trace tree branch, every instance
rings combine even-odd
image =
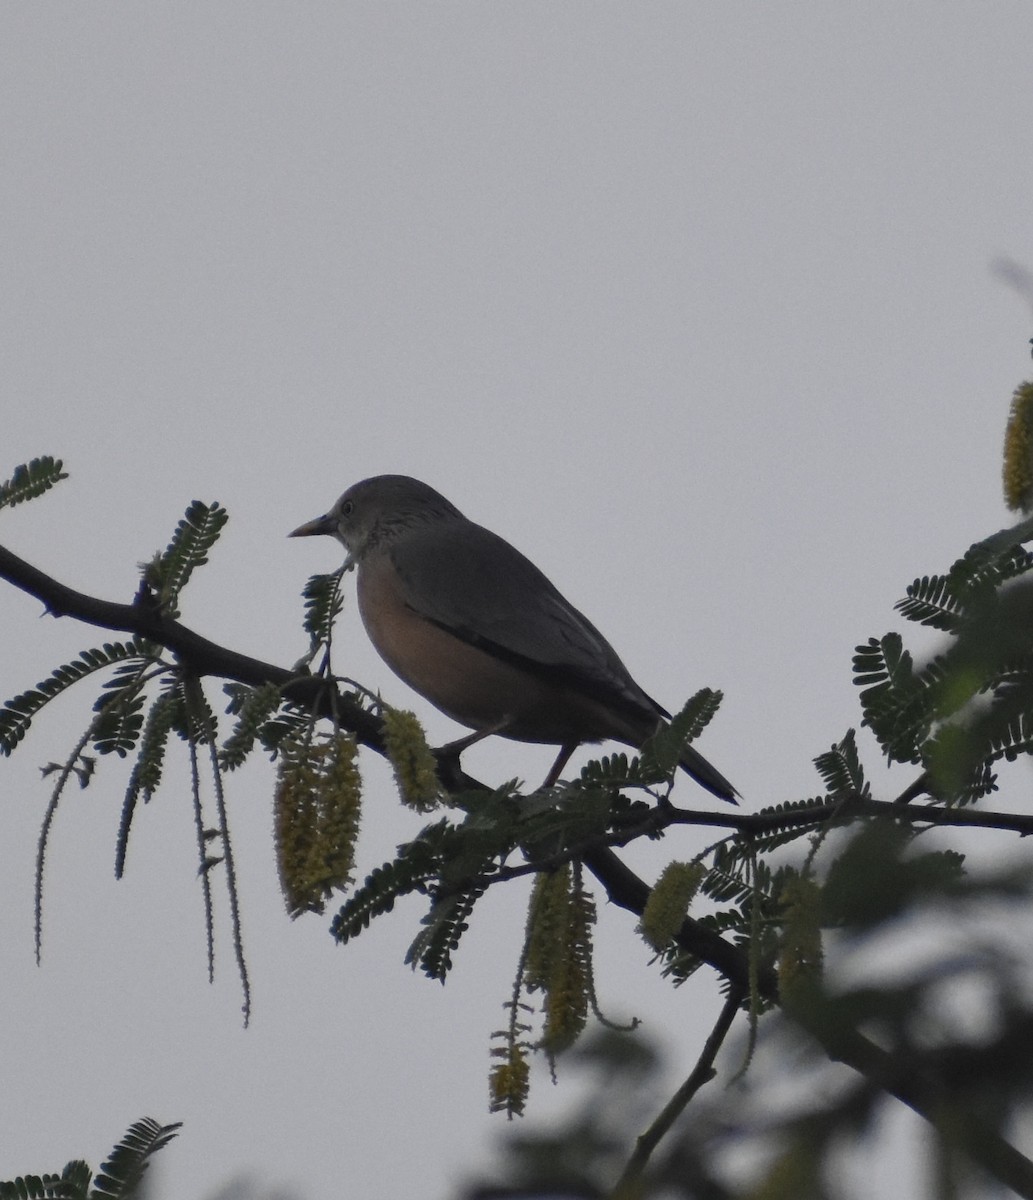
[[[42,602],[48,613],[56,617],[68,616],[99,628],[133,634],[162,645],[198,675],[219,677],[252,686],[273,683],[293,702],[330,717],[336,708],[338,720],[364,745],[383,756],[385,752],[381,720],[341,692],[332,700],[330,686],[322,679],[304,675],[225,649],[176,621],[166,619],[144,603],[122,604],[99,599],[65,586],[0,545],[0,577]],[[793,1014],[833,1059],[846,1063],[935,1124],[939,1095],[935,1085],[913,1075],[903,1078],[887,1053],[854,1030],[832,1033],[820,1023]],[[970,1156],[1022,1196],[1033,1199],[1033,1163],[990,1128],[972,1118],[962,1140]],[[749,989],[749,961],[746,953],[687,917],[676,940],[683,950],[712,966],[744,995]],[[586,851],[585,862],[613,903],[641,916],[651,889],[607,847]],[[672,823],[715,824],[744,831],[783,826],[792,814],[697,814],[674,809]],[[445,785],[457,791],[483,787],[444,760],[442,764]],[[986,815],[924,808],[915,812],[925,819],[934,811],[944,812],[943,824],[988,824],[975,818]],[[777,980],[771,968],[761,970],[757,984],[762,995],[777,1002]],[[864,800],[872,812],[901,814],[893,805]],[[827,819],[826,806],[817,805],[813,814],[804,809],[799,820]],[[1002,814],[996,827],[1027,832]]]
[[[635,1148],[612,1193],[614,1200],[639,1195],[637,1184],[653,1151],[698,1091],[717,1074],[714,1065],[717,1054],[729,1031],[744,997],[742,991],[733,991],[727,998],[716,1023],[705,1043],[701,1055],[691,1073],[645,1132],[638,1137]]]
[[[99,628],[133,634],[166,647],[198,676],[213,676],[256,687],[269,683],[280,686],[285,697],[301,706],[314,708],[320,715],[332,716],[331,690],[326,681],[312,675],[299,675],[281,667],[232,651],[205,638],[179,622],[165,618],[146,603],[121,604],[96,598],[65,586],[0,545],[0,577],[42,602],[49,616],[68,617]],[[360,707],[350,695],[339,691],[334,701],[339,717],[360,743],[383,755],[385,751],[380,718]]]

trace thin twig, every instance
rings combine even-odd
[[[113,631],[133,633],[164,646],[199,676],[210,675],[256,687],[270,682],[280,686],[286,699],[303,707],[316,701],[320,715],[329,715],[326,683],[317,676],[305,675],[232,651],[203,637],[179,622],[167,619],[148,604],[123,604],[102,600],[77,591],[55,580],[0,545],[0,577],[43,603],[48,614],[57,617],[69,616],[84,623]],[[339,694],[337,701],[346,725],[361,743],[382,755],[384,751],[381,719],[364,709],[347,694]]]
[[[42,946],[43,878],[50,831],[62,793],[78,759],[93,735],[96,719],[93,719],[62,768],[50,797],[41,827],[37,847],[35,878],[35,921],[34,926],[35,954],[37,966],[41,964]]]
[[[637,1138],[635,1148],[611,1194],[612,1200],[639,1195],[636,1187],[654,1150],[699,1090],[716,1075],[714,1064],[718,1052],[729,1031],[743,1000],[743,992],[734,989],[726,1000],[716,1023],[705,1043],[698,1061],[690,1074],[667,1103],[647,1130]]]
[[[209,728],[208,737],[220,834],[222,842],[231,920],[232,939],[243,995],[242,1009],[245,1028],[250,1023],[251,999],[249,976],[243,949],[242,929],[234,855],[229,828],[222,773],[218,759],[215,728]],[[212,723],[208,709],[203,706],[210,726]],[[195,686],[201,689],[198,681]]]
[[[202,885],[206,932],[209,982],[213,984],[215,967],[214,950],[214,921],[204,820],[200,788],[200,775],[196,742],[195,738],[191,737],[188,742],[188,748],[191,771],[191,785],[196,832],[200,864],[199,869]]]

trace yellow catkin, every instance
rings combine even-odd
[[[1033,510],[1033,382],[1025,382],[1015,389],[1005,435],[1003,469],[1004,500],[1010,509],[1028,514]]]
[[[782,892],[783,919],[778,968],[780,993],[784,1002],[790,1003],[802,997],[821,980],[823,957],[820,922],[821,912],[821,888],[813,879],[801,876],[788,880]]]
[[[438,807],[442,795],[437,775],[437,763],[428,745],[420,723],[413,712],[386,707],[383,715],[385,742],[388,757],[392,765],[398,790],[404,803],[418,812],[427,813]]]
[[[315,772],[307,760],[299,754],[297,748],[283,747],[281,752],[274,798],[274,834],[279,878],[287,910],[293,917],[311,908],[304,884],[309,843],[316,837],[317,816],[312,798]]]
[[[491,1069],[489,1080],[489,1107],[491,1112],[505,1111],[509,1116],[518,1116],[523,1114],[529,1090],[529,1062],[525,1050],[520,1045],[513,1045],[507,1049],[505,1058]]]
[[[706,874],[706,868],[700,863],[672,862],[663,871],[650,893],[643,912],[639,930],[646,942],[655,950],[662,951],[676,935]]]
[[[361,781],[357,765],[357,749],[353,739],[339,732],[324,741],[282,747],[280,765],[274,799],[274,818],[278,871],[288,912],[294,917],[303,912],[322,912],[328,895],[350,883],[361,808]]]
[[[351,883],[361,812],[361,777],[358,767],[358,750],[355,740],[349,735],[337,733],[326,745],[323,771],[320,776],[317,800],[319,819],[318,837],[311,847],[309,857],[309,885],[313,890],[320,889],[327,898],[333,891],[346,888]]]
[[[556,960],[564,954],[571,898],[571,871],[568,863],[552,872],[542,872],[536,876],[529,903],[527,927],[524,982],[528,991],[547,991],[552,977]]]
[[[592,947],[591,928],[595,920],[595,907],[591,897],[577,881],[569,894],[562,947],[554,961],[546,992],[545,1019],[541,1044],[548,1055],[556,1055],[573,1044],[587,1023],[592,987]]]

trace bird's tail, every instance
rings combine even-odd
[[[684,750],[679,765],[699,784],[718,798],[735,805],[739,794],[730,782],[697,751],[690,746]]]

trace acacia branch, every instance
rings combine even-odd
[[[361,743],[381,755],[386,754],[380,719],[320,678],[297,673],[224,648],[142,602],[127,604],[106,601],[71,589],[0,545],[0,577],[42,602],[50,616],[68,617],[96,627],[136,635],[165,647],[198,676],[213,676],[255,687],[270,683],[277,685],[287,699],[327,716],[333,716]],[[940,1096],[937,1086],[915,1075],[903,1075],[890,1056],[855,1030],[832,1032],[820,1023],[792,1013],[833,1058],[847,1064],[935,1124]],[[1033,1200],[1033,1163],[981,1121],[971,1118],[962,1140],[969,1155],[1020,1195]],[[751,981],[747,953],[687,917],[676,938],[682,950],[712,966],[744,995]],[[641,916],[651,888],[606,846],[586,851],[584,861],[614,904]],[[763,821],[783,826],[794,814],[698,814],[672,809],[672,823],[720,824],[745,831]],[[453,791],[483,787],[446,759],[440,762],[444,784]],[[770,968],[761,970],[756,984],[762,996],[778,1002],[777,978]],[[949,824],[978,824],[978,815],[950,812]],[[814,814],[804,810],[799,819],[814,822],[826,807],[820,804]],[[866,800],[881,813],[888,807],[899,818],[900,809]],[[920,816],[938,810],[922,809]]]
[[[235,652],[210,641],[178,622],[163,617],[149,606],[140,603],[124,604],[98,599],[64,585],[0,546],[0,576],[43,603],[50,616],[71,618],[100,628],[138,635],[167,648],[196,675],[218,677],[257,687],[270,682],[281,687],[286,698],[331,716],[331,689],[325,681],[311,676],[299,676],[289,670]],[[651,888],[605,847],[586,854],[586,863],[602,884],[612,902],[640,916]],[[715,968],[737,986],[748,986],[748,968],[745,954],[713,932],[690,923],[684,932],[689,952]],[[380,755],[386,754],[380,718],[360,707],[349,695],[338,692],[333,701],[338,721],[362,743]],[[454,762],[442,761],[444,784],[451,790],[475,790],[486,786],[454,769]]]
[[[714,1062],[738,1012],[745,995],[739,991],[733,991],[727,998],[715,1025],[707,1039],[697,1063],[691,1072],[646,1131],[638,1137],[634,1150],[612,1193],[614,1200],[639,1195],[637,1185],[652,1153],[699,1090],[717,1075]]]
[[[71,618],[102,629],[133,634],[165,647],[196,676],[212,676],[255,687],[271,683],[281,688],[283,696],[300,706],[313,708],[321,715],[332,716],[331,688],[325,680],[296,672],[238,653],[206,639],[178,621],[167,619],[151,605],[139,601],[129,604],[108,601],[71,589],[0,545],[0,577],[42,602],[49,616]],[[338,690],[333,702],[341,721],[360,743],[383,755],[385,751],[380,718],[362,708],[351,696]]]
[[[178,621],[167,619],[152,607],[139,601],[129,604],[106,601],[68,587],[0,545],[0,577],[42,602],[49,615],[74,619],[104,629],[137,635],[164,646],[197,675],[217,677],[256,687],[269,683],[280,686],[286,698],[303,706],[315,706],[320,713],[331,716],[330,689],[324,680],[292,671],[234,651],[206,639]],[[842,801],[820,801],[789,811],[770,810],[754,814],[725,811],[684,810],[671,806],[656,807],[642,823],[624,832],[623,841],[676,824],[712,826],[757,835],[784,829],[820,824],[843,811]],[[990,812],[932,806],[906,810],[889,803],[856,796],[846,802],[850,815],[894,815],[913,822],[947,826],[993,828],[1033,835],[1033,815]],[[341,722],[361,743],[381,755],[386,754],[380,718],[361,707],[349,694],[338,691],[335,702]],[[454,790],[477,789],[477,782],[453,769],[443,781]]]
[[[854,796],[844,799],[838,797],[822,800],[787,811],[771,809],[751,814],[679,809],[672,806],[657,807],[645,820],[652,832],[673,825],[702,825],[731,829],[744,834],[757,836],[794,828],[816,827],[828,821],[843,817],[866,816],[887,817],[914,825],[926,824],[947,827],[987,828],[1015,832],[1025,836],[1033,834],[1033,814],[1019,814],[932,805],[902,808],[897,801],[881,801],[869,797]]]

